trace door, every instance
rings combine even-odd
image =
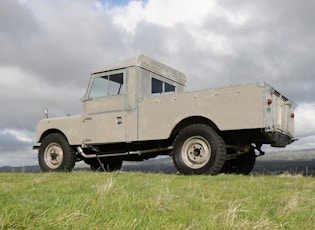
[[[125,71],[112,71],[92,75],[87,93],[83,101],[83,110],[84,115],[83,120],[83,144],[99,144],[104,143],[125,142],[125,119],[126,115],[125,104],[125,86],[124,82],[125,78]]]

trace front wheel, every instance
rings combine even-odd
[[[209,174],[214,175],[219,173],[225,161],[226,155],[226,149],[224,141],[211,127],[204,125],[199,124],[195,124],[187,127],[180,132],[176,138],[173,145],[173,160],[176,167],[179,172],[183,174]]]
[[[57,133],[53,133],[48,135],[43,139],[39,149],[38,158],[40,167],[42,172],[49,172],[53,171],[58,172],[67,172],[72,171],[75,164],[76,158],[76,153],[71,147],[66,139],[62,134]]]

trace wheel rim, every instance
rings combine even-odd
[[[50,143],[45,150],[44,156],[45,160],[46,163],[49,168],[54,169],[58,168],[61,164],[63,160],[63,151],[60,145],[56,143]]]
[[[200,136],[193,136],[185,141],[182,148],[181,155],[182,153],[182,158],[185,164],[189,167],[193,169],[197,169],[201,168],[206,165],[209,161],[211,156],[211,148],[208,141],[204,138]]]

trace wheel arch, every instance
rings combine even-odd
[[[57,129],[50,129],[48,130],[47,130],[43,133],[42,134],[40,137],[39,142],[41,143],[44,138],[53,133],[58,133],[64,136],[65,139],[69,142],[68,138],[66,136],[61,130]]]
[[[195,124],[203,124],[208,126],[212,128],[216,131],[217,131],[218,133],[219,129],[214,122],[209,119],[205,117],[199,116],[191,116],[193,117],[188,117],[180,121],[173,129],[170,136],[171,138],[175,138],[178,134],[180,131],[189,126]]]

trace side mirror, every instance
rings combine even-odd
[[[43,110],[43,112],[47,119],[48,119],[48,108],[46,106]]]

